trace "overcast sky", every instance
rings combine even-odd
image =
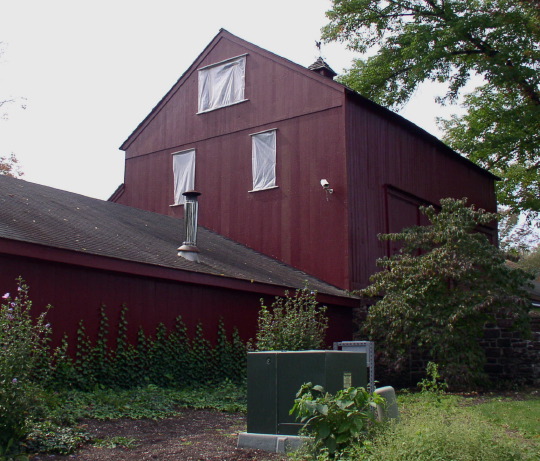
[[[222,28],[242,38],[301,65],[308,66],[319,56],[314,42],[319,39],[321,27],[327,23],[325,13],[331,6],[331,0],[206,0],[202,1],[166,0],[91,0],[0,0],[0,39],[3,54],[0,58],[0,100],[15,98],[15,102],[1,108],[0,113],[7,112],[7,119],[0,120],[0,157],[13,153],[19,158],[26,180],[106,200],[123,181],[124,155],[118,148],[123,142]],[[443,91],[423,88],[401,114],[437,136],[435,117],[455,111],[455,107],[443,111],[432,99]],[[339,73],[349,66],[354,54],[345,49],[345,44],[323,45],[322,56]]]

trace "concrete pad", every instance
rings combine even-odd
[[[309,437],[287,435],[265,434],[250,433],[244,432],[239,434],[237,448],[257,449],[269,452],[279,453],[283,453],[283,454],[297,450],[306,441],[310,439]]]

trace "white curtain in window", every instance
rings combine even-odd
[[[253,183],[253,190],[260,190],[275,187],[276,183],[276,131],[274,130],[252,135],[252,161]]]
[[[174,193],[174,205],[180,205],[185,203],[185,198],[181,193],[194,189],[195,177],[195,149],[189,150],[173,154]]]
[[[198,76],[199,106],[198,110],[201,112],[212,110],[244,100],[245,78],[245,55],[223,63],[208,67],[199,70]]]

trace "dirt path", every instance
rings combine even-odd
[[[244,415],[205,410],[195,410],[183,409],[177,417],[157,421],[147,420],[123,420],[105,421],[87,420],[83,422],[87,430],[94,440],[93,444],[84,446],[74,454],[65,456],[55,455],[39,455],[32,457],[32,461],[73,460],[88,461],[123,460],[202,460],[206,461],[285,460],[283,456],[255,450],[236,449],[238,433],[245,430],[246,420]],[[127,444],[130,448],[122,447],[121,443]],[[116,441],[118,446],[110,447]]]

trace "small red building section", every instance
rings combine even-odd
[[[53,325],[54,344],[58,346],[63,334],[75,339],[79,323],[82,319],[89,336],[95,339],[99,325],[99,310],[104,304],[112,327],[117,325],[122,305],[127,307],[127,318],[131,340],[135,340],[137,331],[141,327],[150,335],[161,322],[171,328],[180,315],[190,334],[194,334],[196,325],[201,323],[208,339],[214,341],[220,319],[230,334],[236,328],[244,341],[255,337],[261,298],[270,306],[275,297],[305,286],[318,292],[319,301],[329,307],[329,328],[327,339],[329,346],[334,341],[353,338],[353,308],[358,305],[358,299],[335,287],[203,228],[198,229],[197,242],[200,262],[189,261],[177,254],[183,239],[184,220],[78,195],[4,176],[0,176],[0,283],[3,292],[16,293],[16,278],[21,276],[30,287],[30,294],[36,316],[52,304],[47,319]]]

